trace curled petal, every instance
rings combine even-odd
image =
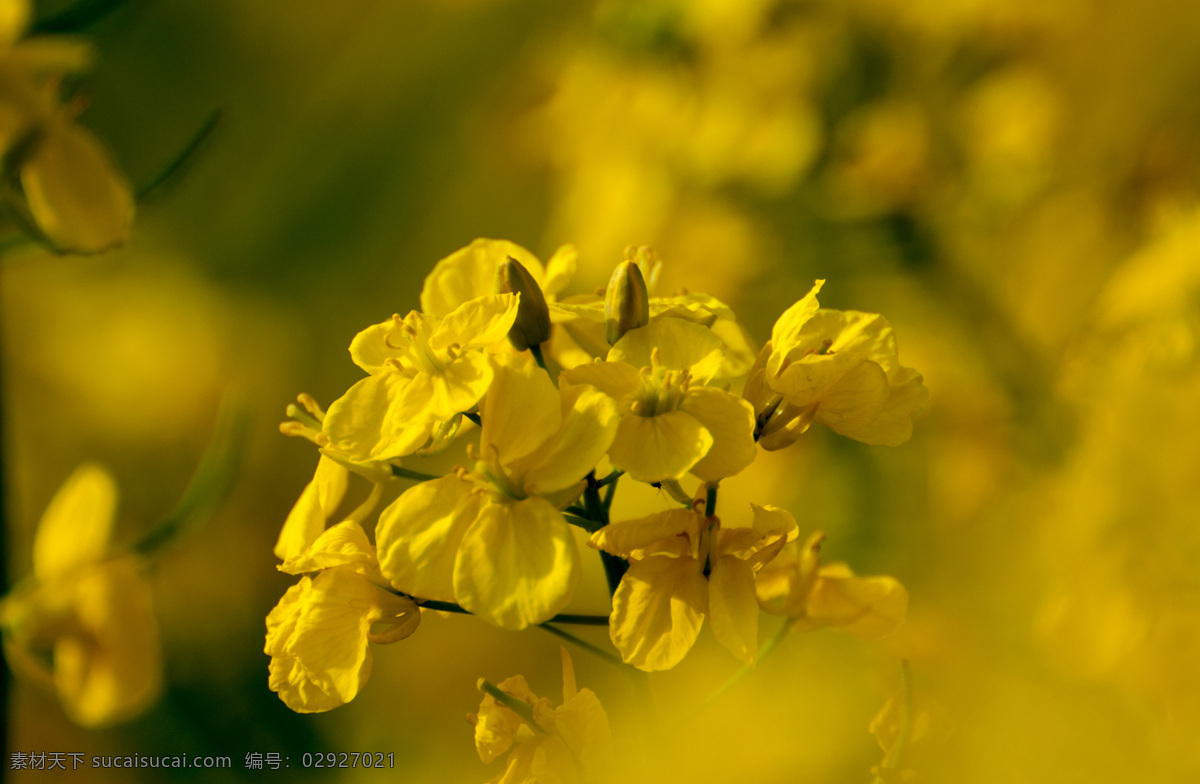
[[[656,556],[631,564],[613,596],[613,610],[610,622],[610,637],[626,662],[646,671],[666,670],[675,666],[693,646],[699,634],[708,602],[708,585],[697,562],[689,558],[671,558]]]
[[[690,389],[684,396],[680,405],[681,410],[691,415],[705,427],[713,437],[713,445],[700,461],[691,468],[691,474],[710,483],[736,474],[752,463],[758,451],[753,436],[755,421],[754,408],[745,401],[725,391],[713,388],[698,387]]]

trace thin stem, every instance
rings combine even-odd
[[[478,684],[479,690],[491,696],[497,701],[507,707],[519,716],[536,732],[541,735],[547,735],[546,730],[540,726],[534,717],[530,705],[509,695],[487,680],[481,679]]]
[[[443,478],[438,476],[415,471],[392,464],[391,471],[394,476],[401,478],[409,479],[420,482],[428,481]]]
[[[621,470],[615,469],[603,478],[595,481],[595,486],[599,488],[616,482],[625,472]]]
[[[540,344],[533,344],[529,346],[529,350],[537,363],[547,374],[557,387],[557,381],[548,367],[542,351]]]
[[[903,759],[912,737],[915,721],[915,691],[912,681],[910,667],[906,659],[901,661],[900,679],[902,703],[899,729],[895,743],[887,752],[879,768],[880,773],[873,779],[873,784],[887,784],[887,780],[880,774],[884,771],[898,771],[902,768]]]
[[[134,542],[132,550],[142,555],[149,555],[175,537],[186,525],[193,524],[214,512],[217,505],[228,493],[238,473],[239,460],[249,423],[248,413],[243,410],[232,411],[227,403],[219,418],[217,431],[176,507],[156,525]]]
[[[137,190],[136,195],[137,202],[142,203],[152,194],[174,179],[178,178],[197,158],[202,147],[217,128],[222,113],[219,109],[214,111],[208,116],[194,135],[158,175]]]
[[[572,614],[559,614],[552,617],[547,623],[558,623],[582,625],[605,626],[609,624],[609,618],[605,616],[582,615]],[[422,608],[427,609],[469,615],[474,614],[456,603],[437,600],[426,600],[415,597],[410,597]],[[395,592],[400,595],[408,595]]]
[[[711,518],[716,516],[718,486],[717,482],[707,486],[706,491],[705,513],[707,517]]]
[[[540,628],[616,666],[621,667],[627,666],[619,657],[592,644],[570,633],[556,627],[547,622],[539,625]]]
[[[742,667],[706,698],[697,709],[697,713],[705,709],[720,698],[754,670],[753,666],[747,665]],[[765,658],[788,636],[794,625],[791,619],[785,619],[785,622],[776,633],[760,647],[755,663],[760,662]]]

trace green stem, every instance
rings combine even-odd
[[[716,516],[718,488],[718,483],[707,485],[706,492],[705,513],[707,517],[711,518]]]
[[[570,614],[559,614],[552,617],[547,623],[560,623],[581,625],[604,626],[609,625],[609,618],[605,616]],[[437,600],[427,600],[416,597],[409,597],[421,607],[427,609],[469,615],[474,614],[456,603]],[[396,591],[392,591],[398,595],[409,596]]]
[[[546,730],[540,726],[533,716],[531,706],[524,702],[516,699],[485,679],[480,679],[478,686],[481,691],[491,696],[500,703],[507,707],[519,716],[536,732],[541,735],[547,735]]]
[[[540,344],[529,345],[529,349],[538,365],[543,369],[555,384],[557,387],[557,381],[555,377],[548,367],[542,351]]]
[[[902,701],[900,725],[896,741],[886,754],[878,771],[900,771],[907,748],[911,741],[915,722],[915,691],[912,681],[910,667],[906,660],[902,660],[900,674]],[[877,773],[872,784],[887,784],[887,779]]]
[[[438,476],[415,471],[392,464],[391,471],[393,475],[399,478],[411,479],[420,482],[428,481],[443,478]]]
[[[603,478],[595,481],[596,487],[603,487],[607,485],[615,483],[625,472],[621,470],[615,469]]]
[[[134,542],[131,550],[142,555],[149,555],[170,541],[187,525],[196,523],[215,511],[217,505],[228,493],[237,475],[240,453],[250,421],[245,411],[231,411],[227,403],[219,418],[217,431],[176,507],[156,525]]]
[[[187,168],[195,161],[203,145],[212,135],[218,125],[222,113],[219,109],[212,112],[205,120],[196,133],[180,151],[157,176],[136,191],[136,201],[141,204],[153,193],[183,174]]]
[[[628,666],[619,657],[592,644],[570,633],[556,627],[547,622],[539,625],[540,628],[618,667],[624,667]]]
[[[705,709],[720,698],[754,670],[753,666],[748,665],[742,667],[706,698],[697,709],[697,713]],[[757,654],[756,663],[760,662],[765,658],[788,636],[794,625],[791,619],[785,619],[785,622],[775,634],[761,646]]]
[[[593,471],[588,474],[586,487],[583,494],[586,519],[596,526],[593,530],[598,530],[609,523],[608,508],[599,493],[600,484]],[[601,557],[609,589],[610,595],[614,595],[629,565],[626,559],[601,551]],[[608,501],[611,503],[611,493]]]

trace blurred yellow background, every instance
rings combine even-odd
[[[254,417],[234,492],[208,526],[180,538],[157,561],[154,579],[165,644],[166,694],[145,716],[115,728],[88,732],[69,723],[53,694],[19,683],[10,702],[10,751],[232,756],[231,771],[88,771],[87,781],[258,781],[283,774],[244,768],[247,752],[280,752],[293,761],[288,780],[481,782],[501,772],[478,762],[463,715],[479,707],[475,681],[524,673],[537,693],[559,697],[559,641],[537,630],[508,634],[463,617],[428,617],[414,638],[376,650],[375,674],[359,699],[327,715],[294,715],[268,690],[263,618],[293,579],[276,571],[271,545],[315,464],[310,445],[278,435],[284,407],[302,390],[327,405],[361,375],[345,350],[358,329],[416,307],[421,281],[436,260],[480,236],[512,239],[545,259],[562,242],[580,249],[574,293],[602,287],[626,244],[652,245],[666,264],[660,291],[706,291],[731,304],[759,345],[785,307],[827,277],[821,305],[884,313],[896,328],[903,363],[922,371],[932,400],[903,447],[869,447],[816,430],[721,486],[724,511],[764,502],[791,509],[803,530],[825,529],[827,557],[900,579],[912,595],[907,626],[876,646],[830,632],[793,635],[720,703],[694,716],[696,705],[739,667],[707,632],[682,666],[652,679],[669,742],[627,771],[630,781],[868,781],[882,754],[867,729],[908,659],[929,725],[905,761],[920,782],[1183,782],[1200,778],[1200,356],[1200,5],[1188,1],[926,0],[420,0],[128,2],[84,30],[100,57],[80,82],[90,104],[80,121],[105,140],[136,188],[158,174],[216,109],[218,128],[181,176],[140,205],[129,246],[95,257],[54,256],[30,247],[8,247],[0,265],[10,581],[27,574],[33,529],[56,487],[85,459],[107,463],[121,487],[118,538],[128,542],[173,508],[212,433],[223,396],[246,402]],[[598,693],[619,740],[635,744],[644,718],[619,672],[574,651],[580,684]],[[301,754],[319,751],[395,752],[396,771],[298,771]],[[571,612],[607,612],[599,561],[585,549],[586,575]],[[624,483],[614,517],[634,516],[658,500]],[[423,467],[444,470],[462,457],[449,453]],[[582,634],[607,646],[603,629]]]

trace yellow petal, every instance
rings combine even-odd
[[[709,578],[709,619],[715,636],[736,658],[747,664],[753,664],[757,653],[758,617],[758,605],[756,597],[754,571],[750,564],[736,557],[728,556],[716,559],[713,564]]]
[[[393,459],[413,453],[428,441],[432,428],[432,421],[400,416],[404,393],[411,381],[395,373],[380,373],[360,380],[330,405],[322,427],[335,449],[346,454],[351,461],[362,462]]]
[[[540,261],[526,249],[507,240],[476,239],[469,245],[438,261],[425,280],[420,297],[421,309],[424,313],[437,317],[445,317],[462,304],[478,297],[492,295],[497,266],[510,255],[519,262],[540,282],[546,275]]]
[[[455,559],[464,535],[477,516],[483,502],[482,496],[472,492],[474,486],[452,474],[444,477],[419,484],[407,490],[380,514],[376,535],[379,562],[382,573],[398,589],[419,598],[454,602],[453,576]]]
[[[439,373],[419,373],[401,387],[399,397],[387,415],[409,425],[400,428],[402,433],[412,429],[411,423],[428,423],[448,420],[459,413],[473,408],[488,390],[493,378],[493,372],[487,356],[483,352],[471,351],[462,354],[446,364]]]
[[[283,563],[278,569],[291,574],[298,574],[341,566],[347,567],[366,577],[380,577],[376,556],[375,547],[370,544],[360,524],[354,521],[345,521],[324,531],[303,551]]]
[[[610,637],[626,662],[646,671],[666,670],[675,666],[691,648],[699,634],[708,604],[708,583],[694,559],[653,556],[641,561],[632,563],[613,596],[613,610],[610,623]]]
[[[773,373],[778,369],[779,361],[790,353],[798,344],[801,330],[817,311],[819,306],[817,296],[825,281],[817,280],[811,290],[802,298],[784,312],[777,321],[772,330],[771,342],[777,357],[768,368],[768,373]]]
[[[682,319],[660,318],[641,328],[630,330],[612,347],[607,358],[609,362],[625,362],[638,368],[651,365],[651,353],[657,348],[660,364],[665,368],[678,370],[698,368],[706,372],[693,371],[695,375],[711,376],[721,362],[722,341],[706,327]]]
[[[443,318],[436,327],[430,339],[430,345],[435,349],[441,350],[453,343],[465,348],[489,346],[505,339],[518,314],[519,296],[512,294],[491,294],[464,302]]]
[[[309,591],[303,596],[294,632],[286,646],[286,651],[299,662],[306,676],[324,692],[339,699],[344,703],[353,699],[365,684],[371,671],[372,657],[368,647],[370,617],[379,589],[361,576],[346,568],[333,568],[320,572],[311,582]]]
[[[278,694],[285,704],[294,711],[307,713],[328,711],[345,703],[335,691],[325,689],[310,677],[298,658],[289,651],[289,644],[294,635],[303,608],[312,590],[312,580],[306,577],[288,590],[268,615],[266,621],[267,629],[266,644],[264,650],[271,658],[269,666],[269,688]]]
[[[725,391],[713,388],[695,387],[686,391],[679,408],[700,422],[713,438],[713,444],[704,457],[691,468],[691,473],[704,481],[711,482],[735,475],[752,463],[757,453],[757,448],[754,440],[755,416],[753,407],[747,402]]]
[[[76,584],[75,601],[76,629],[58,638],[54,647],[54,674],[56,686],[66,710],[77,723],[89,727],[96,727],[127,719],[141,712],[159,695],[162,673],[159,629],[153,606],[153,591],[143,572],[144,564],[134,558],[124,558],[87,571]]]
[[[621,418],[609,455],[613,465],[626,472],[633,478],[647,483],[679,478],[704,457],[713,446],[713,437],[697,419],[684,411],[677,410],[650,417],[627,414]]]
[[[86,463],[76,469],[52,498],[39,524],[33,546],[33,570],[38,579],[43,581],[66,573],[85,564],[99,561],[106,555],[117,502],[117,487],[110,474],[98,464]]]
[[[573,486],[592,470],[608,450],[615,436],[619,420],[613,400],[600,392],[586,387],[564,388],[561,393],[565,411],[562,425],[552,438],[514,467],[525,483],[529,492],[545,495]]]
[[[82,128],[63,122],[54,122],[47,127],[45,136],[21,170],[21,182],[31,214],[41,230],[56,247],[80,253],[97,253],[124,243],[128,238],[133,219],[134,205],[131,187],[97,139]]]
[[[912,416],[925,407],[928,401],[928,390],[923,384],[921,375],[909,368],[903,368],[896,375],[904,380],[898,385],[894,379],[889,380],[890,387],[885,400],[873,416],[855,416],[850,412],[831,408],[827,403],[818,408],[814,421],[824,424],[840,434],[871,445],[897,446],[904,443],[912,436]]]
[[[349,473],[346,468],[322,454],[312,481],[307,484],[300,497],[289,513],[280,532],[274,550],[276,557],[285,561],[298,555],[318,537],[343,499],[348,485]]]
[[[578,252],[573,245],[564,245],[559,247],[546,263],[545,277],[541,281],[541,287],[548,300],[566,288],[576,271]]]
[[[598,389],[618,401],[636,394],[643,388],[642,377],[638,369],[626,362],[595,362],[581,365],[563,373],[559,383],[580,384],[588,384]]]
[[[546,621],[565,606],[574,591],[580,576],[578,549],[567,523],[553,506],[542,498],[532,497],[520,501],[485,504],[475,522],[463,539],[454,570],[454,593],[462,606],[492,624],[514,630]]]
[[[373,375],[384,372],[389,359],[395,359],[405,355],[407,348],[403,339],[397,334],[399,327],[394,318],[387,321],[372,325],[358,332],[352,340],[349,351],[352,359],[360,368]]]
[[[697,558],[701,527],[705,522],[703,517],[690,509],[672,509],[638,519],[610,523],[593,534],[590,541],[593,546],[614,555],[639,560],[653,554],[660,554],[677,557]]]
[[[494,447],[501,463],[511,464],[539,448],[557,432],[562,424],[563,416],[559,392],[546,374],[532,362],[520,358],[506,359],[493,358],[494,377],[481,411],[483,422],[480,446],[485,455]]]
[[[8,50],[24,33],[30,20],[31,10],[28,0],[5,0],[0,3],[0,51]]]
[[[374,607],[368,617],[370,623],[368,639],[373,644],[390,644],[411,636],[419,626],[421,617],[420,609],[411,599],[390,593],[376,586]]]
[[[908,596],[903,586],[893,578],[885,576],[865,578],[857,577],[843,564],[834,564],[821,569],[808,601],[807,614],[812,623],[822,626],[833,626],[864,639],[873,640],[891,633],[902,624],[907,610]]]

